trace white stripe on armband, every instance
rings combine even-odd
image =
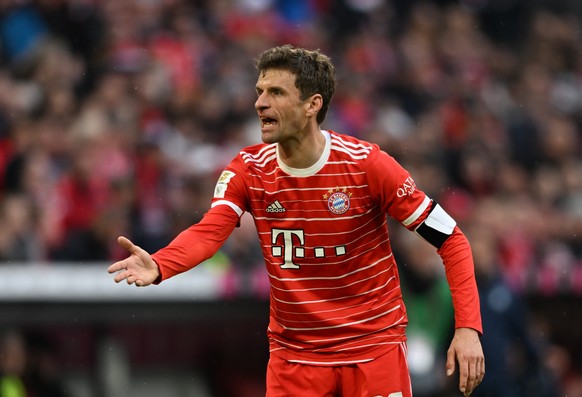
[[[456,221],[437,203],[424,222],[427,226],[438,231],[447,235],[451,235],[456,225]]]
[[[424,221],[413,231],[421,237],[437,248],[440,249],[446,241],[452,234],[456,225],[456,223],[453,218],[448,215],[437,202],[433,202],[433,206]]]

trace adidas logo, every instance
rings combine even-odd
[[[286,211],[286,210],[281,204],[278,200],[275,201],[266,207],[266,212],[271,213],[281,213]]]

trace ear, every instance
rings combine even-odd
[[[323,97],[319,94],[315,94],[305,100],[305,104],[306,116],[309,117],[316,117],[317,114],[322,107],[323,101]]]

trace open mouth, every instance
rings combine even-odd
[[[261,117],[260,119],[263,127],[269,127],[277,124],[277,120],[267,117]]]

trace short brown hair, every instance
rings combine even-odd
[[[295,86],[299,89],[302,101],[315,94],[320,94],[323,100],[322,107],[317,115],[317,122],[320,124],[324,121],[335,90],[336,81],[335,76],[335,69],[329,57],[325,55],[318,50],[309,50],[301,48],[297,48],[289,44],[272,48],[265,51],[256,59],[255,65],[259,73],[266,71],[268,69],[281,69],[286,70],[296,75]]]

